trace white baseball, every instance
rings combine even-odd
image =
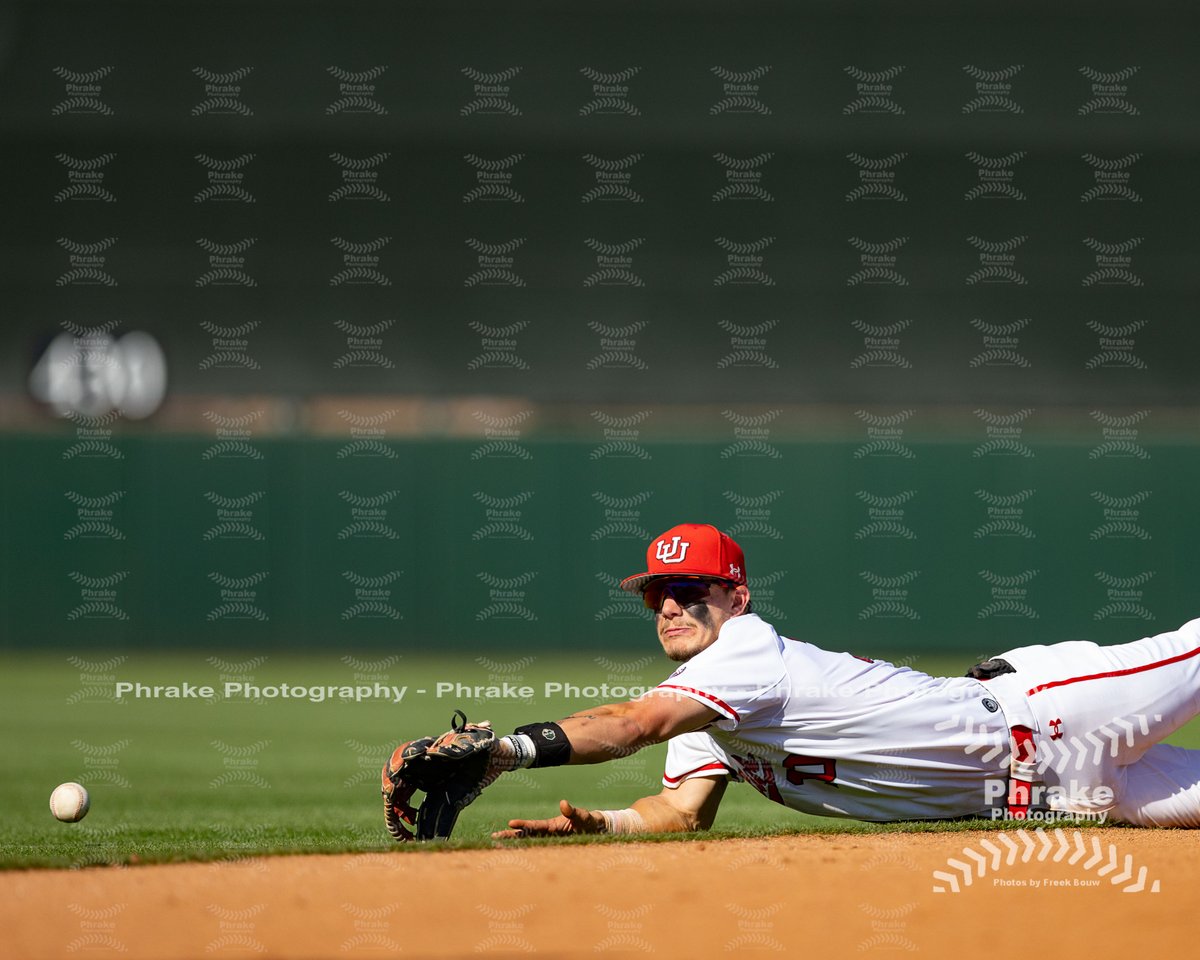
[[[66,822],[76,822],[82,819],[88,812],[90,805],[90,798],[87,790],[80,784],[76,782],[66,782],[57,786],[51,794],[49,803],[51,812],[58,820]]]

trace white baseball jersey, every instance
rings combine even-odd
[[[985,814],[984,778],[1006,776],[1008,726],[997,702],[982,683],[969,678],[935,678],[908,668],[823,650],[807,643],[784,638],[755,614],[747,614],[728,620],[714,643],[677,669],[658,689],[693,698],[718,712],[722,718],[704,731],[677,736],[669,742],[664,782],[670,788],[693,776],[712,776],[727,772],[751,784],[768,798],[805,813],[877,821],[949,818]]]
[[[1125,644],[1103,647],[1084,641],[1018,648],[1001,654],[1018,671],[984,683],[968,678],[935,678],[904,667],[823,650],[807,643],[784,638],[754,614],[729,619],[714,643],[677,669],[658,689],[694,699],[716,711],[720,718],[705,730],[676,737],[669,744],[663,782],[669,789],[692,777],[729,775],[745,780],[770,799],[805,813],[877,821],[984,816],[1005,804],[994,788],[1008,776],[1010,724],[1029,726],[1036,742],[1039,781],[1049,790],[1043,809],[1092,815],[1105,810],[1111,819],[1147,825],[1200,826],[1200,752],[1157,742],[1200,713],[1200,619],[1173,631]]]

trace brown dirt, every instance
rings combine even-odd
[[[836,957],[919,951],[922,956],[965,958],[1017,955],[1136,959],[1190,954],[1200,872],[1196,832],[1099,829],[1078,834],[1086,846],[1079,855],[1075,830],[1063,830],[1061,847],[1052,831],[1025,861],[1017,832],[812,836],[752,840],[511,848],[477,851],[263,858],[230,863],[0,873],[0,937],[8,957],[71,957],[174,958],[215,956],[324,957],[403,952],[405,957],[458,957],[481,954],[580,957],[615,951],[695,958],[751,952]],[[946,869],[949,857],[973,866],[972,883],[953,893],[934,872]],[[965,847],[985,856],[982,877]],[[1004,855],[996,870],[984,839]],[[1019,844],[1013,865],[1001,836]]]

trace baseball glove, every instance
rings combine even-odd
[[[391,837],[400,842],[414,839],[414,834],[405,825],[415,827],[415,840],[449,838],[459,815],[499,773],[493,772],[489,777],[489,758],[496,736],[488,724],[470,724],[462,711],[455,711],[451,730],[437,738],[427,737],[403,743],[396,748],[382,770],[382,788],[386,827]],[[410,802],[417,789],[427,794],[418,809]]]

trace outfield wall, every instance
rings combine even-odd
[[[963,651],[980,654],[1011,644],[1086,636],[1111,641],[1167,629],[1198,612],[1192,596],[1200,575],[1194,478],[1200,474],[1200,449],[1136,434],[1116,447],[1097,428],[1090,443],[1049,443],[1011,426],[1001,438],[980,429],[973,442],[927,443],[894,426],[883,443],[865,424],[854,442],[800,443],[774,438],[769,427],[712,443],[670,443],[630,434],[623,441],[560,442],[532,439],[373,443],[253,438],[233,446],[214,438],[114,437],[105,456],[80,454],[74,433],[4,441],[5,475],[3,637],[6,647],[165,649],[179,647],[377,651],[487,650],[500,659],[534,651],[654,650],[646,612],[614,588],[619,578],[637,571],[647,539],[677,521],[712,521],[742,542],[759,611],[796,637],[864,652]]]

